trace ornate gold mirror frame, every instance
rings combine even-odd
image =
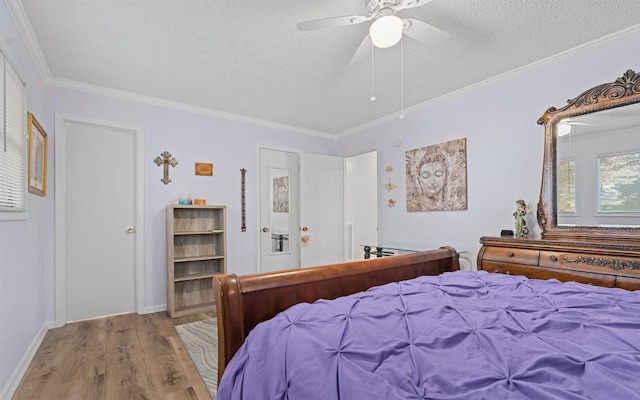
[[[623,76],[610,83],[601,84],[586,91],[573,99],[569,100],[567,105],[559,110],[554,107],[549,108],[537,122],[545,127],[545,136],[543,173],[540,197],[537,212],[537,217],[543,238],[554,238],[584,240],[607,240],[640,242],[640,217],[637,224],[620,226],[598,225],[589,226],[562,224],[558,224],[558,181],[557,177],[558,165],[557,154],[558,132],[558,124],[563,120],[566,125],[570,118],[640,103],[640,74],[628,69]]]

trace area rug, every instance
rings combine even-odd
[[[205,320],[176,326],[175,328],[187,351],[193,361],[207,388],[213,400],[217,399],[217,380],[218,370],[217,366],[218,360],[217,337],[217,326],[216,319]]]

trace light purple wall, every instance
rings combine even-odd
[[[170,204],[177,204],[178,193],[191,192],[194,197],[205,198],[210,205],[227,205],[227,221],[228,273],[244,274],[257,272],[256,149],[259,144],[313,153],[330,154],[334,152],[335,141],[317,137],[286,132],[218,118],[57,87],[52,87],[46,91],[47,114],[53,119],[54,112],[144,127],[145,141],[144,157],[145,177],[145,309],[153,309],[166,304],[166,242],[165,207]],[[169,170],[171,181],[167,186],[159,180],[163,177],[163,169],[152,161],[164,151],[169,151],[179,164]],[[243,167],[247,170],[246,186],[247,232],[241,232],[240,171]],[[214,163],[214,177],[194,176],[195,162]],[[49,279],[46,284],[54,284]]]
[[[45,296],[45,270],[51,268],[53,263],[53,244],[52,240],[53,222],[53,197],[48,195],[44,198],[28,193],[28,216],[27,220],[11,221],[0,221],[0,394],[33,340],[42,330],[46,320],[45,313],[46,304],[54,300]],[[4,2],[0,2],[0,48],[23,80],[27,82],[28,110],[32,112],[47,132],[52,132],[52,125],[48,124],[43,116],[43,89],[39,75],[13,20]],[[50,178],[47,183],[53,184]]]
[[[524,199],[535,208],[538,202],[542,171],[544,128],[535,122],[550,106],[563,107],[567,100],[598,84],[614,81],[628,69],[640,70],[640,35],[628,40],[569,59],[471,92],[436,104],[398,120],[340,139],[338,143],[340,154],[351,154],[377,147],[380,159],[379,176],[387,180],[389,175],[384,172],[385,166],[392,165],[391,182],[399,187],[389,194],[398,202],[394,208],[387,208],[383,189],[379,185],[379,243],[399,246],[452,245],[460,251],[469,251],[464,256],[475,266],[480,236],[499,234],[502,229],[514,229],[513,212],[518,198]],[[468,211],[417,212],[407,213],[405,203],[405,151],[461,138],[467,138],[468,168]],[[534,213],[529,214],[529,223],[539,233]],[[397,149],[392,144],[397,137],[402,143]]]
[[[378,148],[380,179],[388,179],[383,167],[392,164],[397,206],[387,208],[379,185],[379,234],[381,243],[408,245],[451,245],[470,252],[465,256],[475,264],[475,255],[479,247],[478,238],[513,226],[512,215],[516,199],[523,198],[535,205],[538,199],[541,174],[543,129],[535,122],[549,106],[563,106],[567,99],[594,85],[613,80],[629,68],[640,70],[640,39],[635,38],[439,103],[399,120],[342,139],[338,142],[129,101],[56,87],[42,89],[39,76],[4,2],[0,2],[0,46],[29,83],[29,107],[49,134],[48,194],[45,198],[29,195],[29,217],[26,221],[0,222],[0,389],[5,387],[31,343],[54,316],[53,196],[54,192],[54,116],[56,112],[145,127],[145,307],[151,309],[165,304],[165,205],[175,202],[178,193],[189,190],[196,196],[206,198],[209,204],[226,204],[228,208],[228,235],[229,271],[240,274],[254,272],[256,267],[256,146],[261,145],[325,154],[356,154]],[[407,213],[404,208],[404,152],[408,150],[463,137],[467,139],[468,163],[468,211]],[[166,186],[160,182],[162,171],[152,160],[167,149],[181,164],[170,171],[173,182]],[[240,168],[247,168],[247,233],[240,232]],[[195,161],[213,162],[214,177],[195,177],[193,170]],[[403,141],[399,149],[392,146],[396,137]]]

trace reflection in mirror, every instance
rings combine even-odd
[[[270,191],[270,195],[272,199],[272,206],[269,215],[269,221],[271,236],[271,254],[277,254],[291,253],[289,239],[291,231],[291,221],[289,212],[290,198],[289,183],[290,171],[287,169],[270,167],[269,172],[269,179],[272,183]]]
[[[543,239],[566,239],[613,240],[615,244],[622,241],[640,243],[640,74],[628,69],[623,75],[612,82],[594,86],[572,99],[563,108],[550,107],[537,122],[545,127],[543,175],[537,216]]]
[[[558,225],[581,226],[640,226],[640,104],[626,106],[560,120],[556,126],[557,140],[557,191]]]

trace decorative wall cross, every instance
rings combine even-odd
[[[164,167],[164,175],[162,181],[166,186],[172,180],[169,177],[169,166],[175,167],[179,162],[174,158],[170,159],[171,155],[168,151],[164,151],[161,155],[162,157],[158,156],[154,161],[158,166],[163,165]]]

